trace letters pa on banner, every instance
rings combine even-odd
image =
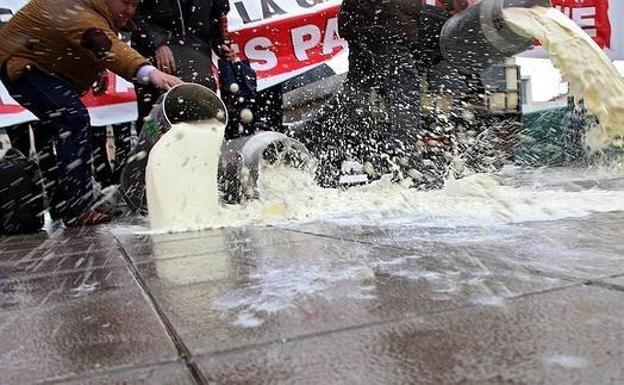
[[[267,83],[275,84],[328,61],[347,48],[347,42],[338,36],[338,16],[341,1],[307,0],[257,0],[255,1],[231,1],[231,10],[228,16],[228,28],[231,33],[234,48],[243,59],[249,59],[252,66],[257,73],[260,88]]]

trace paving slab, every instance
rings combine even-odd
[[[57,385],[195,385],[193,378],[186,366],[182,364],[167,364],[152,367],[104,373],[99,375],[65,382],[58,382]]]
[[[504,301],[495,306],[477,306],[392,322],[324,333],[293,340],[287,340],[200,357],[198,362],[206,377],[216,383],[243,384],[476,384],[617,384],[624,378],[624,344],[624,297],[617,291],[588,286],[578,286]]]
[[[23,277],[19,274],[13,274],[8,278],[0,280],[0,310],[16,310],[33,307],[38,308],[64,302],[69,302],[124,287],[136,286],[136,282],[127,267],[123,266],[117,267],[105,267],[71,271],[48,275],[32,276]]]
[[[337,384],[608,384],[624,382],[624,277],[624,214],[613,212],[559,220],[478,226],[447,225],[415,218],[342,218],[331,221],[268,227],[246,227],[171,234],[155,234],[134,223],[67,230],[59,229],[28,236],[0,237],[0,384]],[[624,180],[562,181],[548,177],[547,183],[537,187],[579,191],[594,188],[615,190],[624,188]],[[529,173],[520,184],[535,183]]]
[[[15,385],[85,376],[114,369],[176,361],[178,357],[175,348],[155,314],[137,288],[102,293],[73,301],[61,302],[53,306],[0,312],[0,383]]]
[[[141,275],[148,283],[157,302],[193,354],[220,351],[333,330],[474,305],[497,304],[505,298],[576,284],[580,282],[535,274],[477,258],[457,257],[453,255],[426,255],[404,250],[308,235],[308,242],[254,249],[241,253],[211,255],[209,260],[201,257],[190,257],[161,260],[140,266]]]
[[[621,258],[624,253],[624,242],[619,241],[624,238],[624,214],[617,212],[593,214],[587,217],[500,225],[492,225],[484,227],[472,226],[452,226],[446,227],[424,226],[407,221],[397,223],[390,219],[369,225],[353,225],[321,222],[288,227],[294,231],[301,231],[306,233],[360,241],[414,250],[423,253],[442,255],[448,254],[485,257],[546,273],[572,278],[593,279],[624,272],[624,265]]]
[[[46,277],[78,271],[87,272],[99,268],[104,268],[123,267],[124,263],[121,251],[114,249],[83,253],[77,253],[69,255],[55,255],[34,260],[25,260],[15,261],[15,263],[0,265],[0,282],[6,280],[21,280],[39,277]]]
[[[121,234],[117,236],[121,245],[129,257],[136,263],[148,262],[161,259],[176,258],[184,256],[206,256],[217,253],[232,252],[239,250],[244,250],[250,247],[268,247],[279,244],[284,245],[308,240],[309,238],[296,233],[268,227],[244,227],[240,228],[228,228],[185,233],[163,234]]]

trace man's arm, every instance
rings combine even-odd
[[[230,10],[228,0],[214,0],[212,9],[211,9],[209,29],[210,36],[210,40],[213,50],[223,57],[220,47],[225,44],[225,38],[224,34],[226,33],[227,23],[226,17]]]
[[[67,30],[65,35],[70,45],[79,46],[90,51],[101,64],[103,68],[108,69],[129,81],[136,80],[143,84],[152,83],[157,87],[165,90],[182,82],[179,78],[162,72],[149,64],[145,58],[127,44],[119,39],[117,35],[103,19],[95,18],[86,18],[77,22]]]

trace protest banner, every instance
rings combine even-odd
[[[228,16],[228,28],[234,48],[242,58],[248,58],[258,77],[258,89],[264,89],[294,77],[322,65],[328,66],[336,73],[346,72],[348,45],[338,34],[338,15],[342,0],[229,0],[231,10]],[[553,4],[583,27],[613,59],[624,59],[624,0],[552,0]],[[112,73],[109,76],[109,87],[105,96],[97,97],[89,93],[82,98],[89,111],[92,124],[96,126],[132,121],[137,116],[134,90],[132,84]],[[0,83],[0,127],[11,125],[31,120],[35,117],[23,109],[9,96]],[[0,14],[3,22],[25,4],[26,0],[0,0]],[[543,49],[537,47],[522,56],[547,57]],[[442,6],[444,0],[421,0],[425,3]]]

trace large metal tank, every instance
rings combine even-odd
[[[313,176],[316,170],[317,161],[302,143],[281,133],[268,131],[263,131],[250,136],[231,140],[224,142],[221,151],[219,182],[219,188],[222,194],[223,201],[227,203],[238,203],[245,199],[257,198],[257,182],[260,177],[263,165],[276,165],[304,170]]]
[[[451,18],[444,25],[440,35],[440,44],[442,53],[446,60],[463,75],[477,76],[484,70],[493,64],[503,62],[505,58],[513,56],[526,50],[534,43],[532,40],[518,34],[511,29],[503,17],[503,9],[511,7],[531,7],[536,6],[551,7],[550,0],[482,0]]]
[[[120,192],[132,210],[143,214],[147,213],[147,208],[145,192],[145,174],[149,152],[161,135],[170,129],[173,124],[182,122],[215,118],[225,125],[227,121],[227,109],[219,97],[209,88],[193,83],[183,83],[172,88],[160,97],[159,102],[154,106],[145,120],[139,136],[138,144],[129,158],[121,174]]]
[[[120,190],[125,200],[133,211],[143,214],[148,213],[145,194],[145,171],[150,150],[162,135],[174,124],[187,121],[204,120],[214,118],[226,125],[228,117],[225,105],[213,91],[201,85],[190,83],[184,83],[173,88],[163,95],[145,120],[136,149],[134,150],[122,172]],[[238,203],[247,198],[253,198],[257,195],[255,190],[261,164],[267,163],[271,164],[278,163],[288,166],[313,170],[317,163],[303,144],[278,132],[260,132],[251,136],[225,141],[222,146],[219,168],[219,189],[225,202],[230,203]]]

